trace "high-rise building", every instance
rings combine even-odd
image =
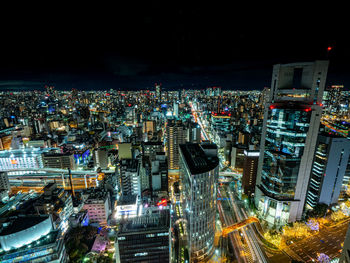
[[[255,187],[257,172],[259,155],[259,151],[257,150],[249,149],[245,150],[244,151],[244,160],[243,169],[242,184],[243,192],[249,196],[251,196],[255,191]]]
[[[328,68],[328,61],[316,61],[304,63],[282,64],[274,65],[269,100],[264,110],[264,119],[260,147],[260,154],[255,192],[255,203],[261,215],[268,223],[280,225],[301,219],[303,212],[315,149],[322,111],[321,107],[322,99]]]
[[[141,194],[141,187],[140,168],[140,164],[139,160],[135,159],[122,159],[120,165],[120,173],[122,196],[135,195],[140,196]]]
[[[160,100],[161,100],[162,93],[161,84],[157,84],[156,82],[155,87],[155,94],[157,99]]]
[[[201,129],[198,123],[193,122],[189,122],[187,123],[186,124],[186,142],[196,143],[200,143],[201,141]]]
[[[124,220],[120,224],[117,241],[116,242],[116,263],[133,262],[170,262],[170,243],[171,245],[170,236],[170,218],[169,209],[146,215]]]
[[[176,118],[180,117],[179,116],[179,105],[175,100],[173,103],[173,116]]]
[[[218,180],[219,166],[219,160],[217,156],[217,146],[214,144],[193,144],[189,143],[180,145],[180,169],[181,187],[182,191],[181,196],[185,220],[187,221],[187,226],[190,262],[204,262],[210,258],[213,253],[214,249],[215,221],[216,211],[216,202],[217,194],[216,185]]]
[[[336,113],[340,106],[341,98],[342,97],[341,95],[342,89],[345,87],[342,85],[333,85],[329,88],[328,92],[329,92],[328,98],[329,96],[329,106],[331,111]]]
[[[245,151],[249,148],[245,146],[240,144],[237,144],[233,146],[231,152],[231,166],[235,168],[236,169],[242,170],[244,166],[245,155],[244,152]]]
[[[158,191],[168,192],[168,169],[166,157],[164,153],[160,153],[156,155],[156,160],[152,161],[151,170],[151,180],[152,184],[151,184],[153,192]]]
[[[168,169],[173,170],[178,170],[179,168],[179,144],[181,144],[185,143],[185,139],[186,131],[183,125],[182,126],[182,122],[173,120],[169,120],[169,121],[166,128],[166,141],[167,149],[168,165]]]
[[[318,137],[315,155],[314,157],[307,195],[306,202],[306,208],[313,208],[316,204],[321,203],[329,205],[337,203],[341,189],[344,176],[349,159],[350,149],[350,142],[347,138],[329,134],[320,134]]]

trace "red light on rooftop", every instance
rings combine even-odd
[[[166,205],[167,205],[167,200],[165,199],[160,200],[157,204],[157,206]]]
[[[327,51],[331,51],[332,49],[331,45],[330,47],[329,45],[327,48]]]
[[[269,108],[272,110],[273,109],[275,109],[275,106],[271,105]]]
[[[311,111],[311,108],[308,108],[304,109],[305,112],[307,112]]]
[[[128,107],[131,107],[133,105],[129,104],[128,103]]]

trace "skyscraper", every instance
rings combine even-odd
[[[244,150],[244,160],[243,169],[242,184],[243,192],[249,196],[253,193],[254,193],[255,188],[257,169],[259,156],[259,152],[258,150],[250,149],[246,149],[248,150]]]
[[[185,143],[186,133],[185,127],[181,124],[183,123],[178,121],[173,120],[169,120],[169,121],[166,128],[166,143],[167,147],[168,165],[168,169],[173,170],[178,170],[179,168],[179,144],[181,144]]]
[[[214,250],[215,221],[216,211],[216,184],[218,179],[219,167],[219,160],[217,156],[217,148],[215,144],[208,144],[204,145],[188,143],[180,145],[180,175],[182,188],[181,199],[186,221],[188,236],[189,251],[191,262],[203,262],[210,258]]]
[[[268,223],[280,225],[289,222],[294,222],[302,217],[315,148],[322,110],[321,106],[323,93],[328,69],[328,61],[317,61],[308,63],[278,64],[273,67],[272,81],[269,99],[264,111],[264,121],[260,147],[260,154],[255,194],[255,203],[261,215]]]
[[[306,202],[306,208],[313,208],[318,203],[323,203],[328,205],[337,203],[341,189],[344,176],[348,162],[350,150],[350,142],[347,138],[329,134],[320,134],[318,138],[309,184]]]

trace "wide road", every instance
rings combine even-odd
[[[267,257],[260,243],[257,235],[256,230],[253,225],[248,225],[240,230],[240,232],[244,241],[244,246],[250,249],[245,253],[250,255],[252,262],[258,262],[267,263]],[[242,207],[239,207],[232,192],[225,187],[227,186],[219,186],[219,190],[223,195],[228,197],[227,199],[230,204],[231,212],[239,223],[249,217]]]
[[[254,261],[251,254],[250,255],[249,249],[246,242],[243,237],[241,237],[238,231],[237,231],[230,233],[227,237],[233,248],[235,256],[236,257],[238,262],[252,263]],[[220,218],[221,218],[223,222],[223,226],[227,226],[236,223],[237,221],[233,214],[231,210],[232,209],[228,200],[228,196],[223,191],[221,195],[221,192],[219,188],[218,195],[222,201],[218,201],[218,209],[220,214]]]
[[[298,260],[301,260],[305,262],[317,262],[317,253],[323,253],[327,255],[332,259],[339,257],[342,249],[341,245],[344,241],[350,219],[333,227],[325,227],[321,229],[318,234],[294,243],[288,246],[289,247],[283,250],[292,257]]]

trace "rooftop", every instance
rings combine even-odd
[[[188,144],[183,144],[179,145],[180,149],[185,160],[190,170],[191,174],[199,174],[207,172],[212,170],[216,168],[219,164],[219,158],[216,156],[210,156],[206,155],[203,149],[200,145],[200,144],[186,143]]]
[[[170,226],[170,219],[169,210],[165,210],[158,213],[147,215],[137,217],[121,222],[120,233],[121,234],[130,234],[133,232],[148,231],[152,231],[162,229],[166,229],[168,230]]]
[[[42,222],[48,218],[48,216],[45,216],[33,215],[31,216],[19,216],[15,218],[10,218],[6,221],[9,223],[7,227],[6,225],[1,231],[0,229],[0,236],[4,236],[19,232],[23,230],[27,229]]]

